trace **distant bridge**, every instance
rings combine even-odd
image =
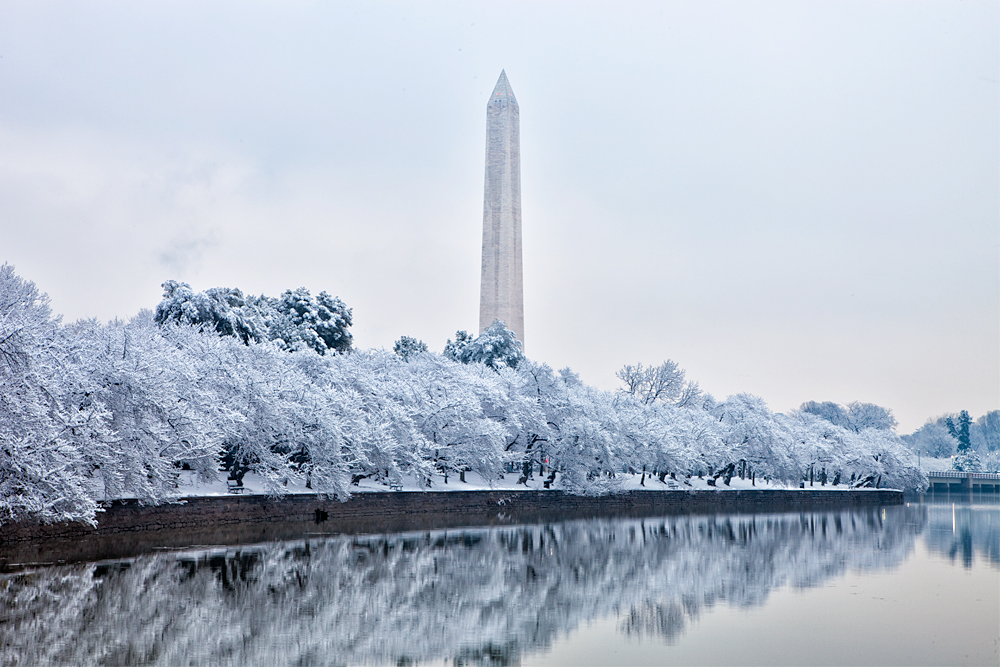
[[[949,471],[935,471],[927,473],[930,485],[928,489],[929,492],[960,492],[965,491],[1000,492],[1000,473],[984,473]]]

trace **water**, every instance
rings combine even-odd
[[[826,512],[578,520],[543,524],[350,537],[319,536],[301,540],[214,549],[163,552],[120,561],[35,568],[0,576],[0,664],[204,665],[503,664],[543,665],[744,664],[999,664],[1000,631],[1000,505],[995,501],[973,504],[932,503]]]

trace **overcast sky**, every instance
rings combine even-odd
[[[748,391],[784,412],[807,400],[870,401],[893,408],[903,433],[940,414],[967,408],[975,417],[1000,406],[1000,17],[997,2],[834,2],[478,3],[14,2],[0,2],[0,258],[48,293],[64,319],[127,317],[158,304],[166,278],[272,295],[300,286],[341,296],[354,310],[356,346],[389,348],[401,334],[419,337],[439,352],[456,330],[477,327],[486,104],[502,67],[520,104],[526,349],[532,359],[577,370],[587,383],[613,389],[622,364],[673,359],[717,398]]]

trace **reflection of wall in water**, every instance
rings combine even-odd
[[[923,508],[893,507],[852,512],[578,521],[545,525],[353,538],[330,538],[200,553],[147,555],[124,563],[55,567],[0,577],[6,595],[0,625],[4,663],[19,655],[28,664],[290,664],[386,662],[451,658],[457,663],[515,663],[523,653],[539,650],[588,620],[618,614],[623,632],[676,638],[688,620],[714,604],[759,605],[778,585],[815,586],[850,569],[895,568],[910,551],[926,519]]]
[[[1000,506],[969,505],[960,503],[942,504],[930,503],[926,505],[928,513],[928,524],[924,539],[929,550],[946,556],[953,560],[960,560],[965,568],[970,568],[977,556],[996,566],[1000,566]]]

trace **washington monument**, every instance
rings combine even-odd
[[[481,333],[497,319],[502,320],[523,344],[524,338],[521,222],[519,127],[519,107],[504,71],[502,71],[487,107],[486,157],[479,329]]]

